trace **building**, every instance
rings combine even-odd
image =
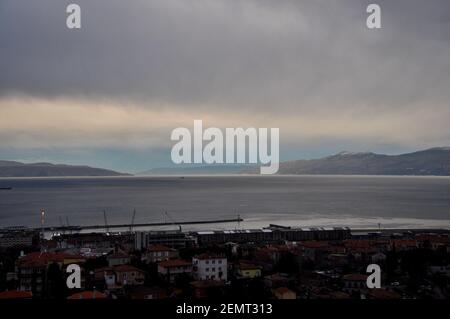
[[[113,268],[113,269],[116,275],[116,284],[121,286],[125,286],[130,285],[130,286],[139,285],[144,285],[145,275],[144,271],[141,270],[133,266],[129,265],[119,265],[114,267]]]
[[[19,289],[25,291],[32,291],[33,295],[37,297],[41,296],[47,283],[47,270],[50,265],[55,264],[59,267],[64,276],[67,276],[66,267],[70,264],[77,264],[81,266],[85,263],[85,258],[81,256],[63,253],[46,253],[34,252],[19,258],[16,262],[16,270],[19,283]],[[84,277],[82,277],[81,282],[82,288],[84,285]]]
[[[379,252],[371,256],[372,263],[376,263],[376,264],[385,262],[387,257],[384,253]]]
[[[135,249],[138,250],[146,249],[153,245],[159,244],[174,248],[182,248],[192,246],[194,243],[194,239],[179,230],[173,231],[141,231],[135,232]]]
[[[390,250],[401,251],[406,251],[416,249],[418,248],[418,243],[416,240],[408,239],[394,239],[390,241]]]
[[[203,280],[199,281],[194,281],[190,283],[190,285],[193,289],[193,295],[197,298],[211,298],[211,296],[219,296],[224,295],[224,293],[226,289],[225,283],[224,281],[210,280]]]
[[[143,253],[141,258],[143,262],[150,263],[155,263],[171,259],[175,259],[178,258],[178,252],[176,249],[170,248],[164,245],[156,244],[157,245],[152,245],[148,247],[146,251]]]
[[[168,260],[158,263],[158,273],[169,282],[173,282],[179,276],[183,274],[192,274],[192,262],[187,261],[179,259],[175,259],[171,260]]]
[[[274,274],[268,275],[264,277],[264,282],[265,286],[272,289],[275,288],[282,287],[288,285],[288,283],[293,281],[294,280],[286,275],[278,273]]]
[[[206,254],[202,254],[193,258],[192,262],[194,278],[198,280],[220,280],[227,281],[227,258],[220,256],[215,256]]]
[[[121,287],[117,287],[116,278],[116,274],[113,269],[112,267],[106,267],[104,268],[96,269],[94,273],[96,285],[98,287],[103,287],[104,285],[104,288],[110,290],[114,290]]]
[[[56,243],[56,247],[59,249],[87,248],[107,250],[110,250],[116,246],[127,247],[133,246],[134,242],[134,234],[100,233],[76,233],[74,234],[62,234],[58,236],[54,236],[53,239]]]
[[[344,275],[342,279],[344,284],[344,291],[349,293],[353,292],[357,292],[363,289],[367,289],[367,278],[368,276],[363,274],[353,273],[355,274],[350,274]]]
[[[432,265],[428,266],[428,273],[432,275],[438,275],[436,274],[444,275],[448,277],[450,277],[450,265]]]
[[[301,249],[302,253],[302,256],[306,259],[308,259],[314,261],[319,261],[323,258],[324,258],[329,248],[329,245],[327,241],[319,241],[313,240],[311,241],[305,241],[300,243],[299,245]]]
[[[121,251],[119,251],[111,254],[106,257],[108,264],[111,267],[119,265],[123,265],[128,264],[130,263],[131,259],[129,255]]]
[[[280,287],[278,288],[272,290],[272,291],[276,299],[284,299],[282,300],[296,299],[296,297],[297,297],[295,292],[285,287]]]
[[[68,297],[67,299],[73,300],[82,299],[88,299],[86,300],[95,299],[106,299],[107,297],[107,295],[101,292],[94,290],[92,291],[84,291],[77,293],[74,294]]]
[[[96,287],[102,287],[105,289],[112,291],[122,290],[124,287],[135,286],[142,286],[145,282],[145,272],[140,269],[130,265],[117,265],[112,267],[107,267],[96,269],[94,274],[95,284]]]
[[[239,243],[258,242],[266,243],[285,241],[325,240],[343,240],[351,237],[351,232],[349,228],[345,227],[323,228],[301,228],[281,227],[272,224],[270,228],[239,230],[215,231],[209,231],[193,232],[192,235],[195,239],[198,245],[218,244],[223,244],[229,242]]]
[[[0,292],[0,300],[7,299],[30,299],[34,296],[33,295],[31,291],[18,291],[13,290],[9,291],[6,291]]]
[[[367,299],[373,299],[388,300],[401,299],[401,295],[392,290],[388,290],[381,288],[379,289],[369,289],[367,295]]]
[[[9,231],[0,233],[0,248],[24,248],[36,246],[39,242],[39,233],[32,231],[27,231]]]
[[[160,287],[155,286],[151,287],[141,286],[133,286],[127,288],[125,293],[128,298],[131,299],[140,299],[138,300],[147,299],[163,299],[167,298],[167,294],[166,290]]]
[[[257,278],[261,277],[262,273],[261,267],[250,263],[240,263],[236,265],[235,269],[236,277],[241,278],[250,279]]]

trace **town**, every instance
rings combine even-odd
[[[174,298],[182,300],[203,299],[217,300],[227,298],[246,300],[297,299],[446,299],[450,297],[450,232],[446,230],[352,230],[346,227],[322,228],[301,228],[270,225],[261,229],[239,229],[220,231],[197,231],[167,230],[83,233],[61,233],[45,239],[38,230],[15,227],[5,228],[0,231],[0,299],[159,299]],[[369,289],[366,284],[367,276],[366,269],[369,264],[378,264],[381,268],[381,289]],[[66,269],[69,264],[78,264],[81,269],[81,288],[69,289],[66,284],[67,275]]]

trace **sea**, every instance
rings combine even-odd
[[[168,222],[172,225],[157,228],[167,229],[178,228],[177,222],[235,218],[239,215],[245,221],[222,224],[184,225],[182,229],[195,230],[209,230],[259,228],[274,224],[287,226],[316,227],[346,226],[352,228],[450,228],[450,177],[347,176],[184,176],[120,177],[0,178],[0,188],[10,188],[0,190],[0,227],[21,226],[40,227],[41,210],[45,210],[45,226],[58,226],[105,225],[104,210],[108,224],[130,224],[135,210],[134,223]]]

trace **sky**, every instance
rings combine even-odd
[[[372,151],[380,153],[395,154],[450,144],[450,2],[446,0],[314,0],[33,0],[0,0],[0,159],[89,165],[129,172],[139,172],[150,168],[171,166],[170,151],[173,144],[169,133],[178,126],[192,129],[194,119],[202,119],[205,127],[280,127],[280,159],[285,160],[315,158],[343,151]],[[77,2],[81,8],[81,30],[71,30],[66,27],[66,5]],[[366,8],[372,2],[381,6],[381,29],[371,30],[366,27]]]

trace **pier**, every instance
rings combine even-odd
[[[96,230],[94,229],[116,229],[127,228],[129,229],[139,227],[147,227],[168,226],[172,226],[207,224],[214,224],[227,223],[240,222],[245,221],[239,217],[237,218],[228,219],[206,220],[183,221],[175,222],[161,222],[145,223],[123,224],[94,225],[68,226],[48,226],[34,229],[37,231],[51,232],[60,231],[62,232],[67,231]]]

